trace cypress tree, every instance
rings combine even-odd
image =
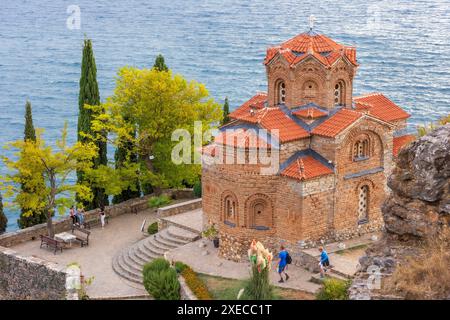
[[[29,216],[24,216],[24,214],[27,210],[25,208],[21,208],[21,213],[19,218],[17,221],[18,225],[21,229],[33,226],[37,224],[44,223],[47,221],[47,217],[44,213],[40,212],[34,212]],[[27,100],[25,107],[25,118],[24,137],[24,141],[31,141],[36,142],[36,134],[35,129],[33,124],[31,103]],[[22,183],[21,188],[22,190],[26,190],[26,186]]]
[[[230,121],[229,114],[229,102],[227,97],[226,96],[223,108],[223,115],[222,126]]]
[[[7,224],[8,220],[5,214],[4,215],[3,207],[2,196],[0,193],[0,234],[6,231]]]
[[[159,71],[168,71],[169,69],[165,63],[164,57],[160,54],[156,57],[155,62],[153,68],[155,68]]]
[[[84,104],[95,105],[100,105],[100,98],[98,85],[96,75],[97,70],[91,40],[86,38],[84,42],[80,81],[79,102],[78,131],[78,141],[83,142],[87,139],[80,134],[83,133],[91,134],[92,110],[84,108]],[[102,205],[108,205],[108,198],[103,189],[99,188],[91,187],[93,192],[93,199],[91,203],[83,202],[83,206],[88,210],[96,208]],[[94,159],[93,163],[94,169],[100,165],[107,165],[107,148],[106,141],[98,141],[97,144],[99,151],[98,157]],[[79,171],[77,173],[77,179],[78,183],[85,183],[83,172]]]

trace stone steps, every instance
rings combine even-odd
[[[113,270],[120,276],[125,279],[134,283],[143,284],[142,271],[145,264],[156,258],[163,256],[168,251],[186,244],[199,238],[199,234],[174,226],[170,226],[167,228],[162,230],[156,234],[148,237],[119,252],[113,259],[112,264]]]

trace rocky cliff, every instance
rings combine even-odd
[[[401,150],[396,161],[396,165],[387,183],[392,191],[383,204],[382,209],[385,226],[384,236],[381,240],[366,251],[366,255],[360,259],[361,267],[354,280],[350,293],[350,299],[380,299],[403,298],[401,295],[389,293],[380,289],[379,279],[389,278],[394,272],[397,266],[410,257],[421,254],[422,246],[429,238],[437,238],[450,225],[450,123],[435,130],[429,134],[413,142]]]

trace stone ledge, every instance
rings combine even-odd
[[[180,285],[181,296],[181,300],[199,300],[188,286],[183,276],[180,274],[178,277],[178,278]]]
[[[171,205],[160,208],[157,210],[157,214],[158,218],[162,218],[193,210],[198,209],[202,207],[202,198],[197,198],[199,199],[195,199],[176,204]]]

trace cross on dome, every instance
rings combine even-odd
[[[314,22],[316,21],[316,17],[315,16],[311,14],[309,18],[309,21],[310,31],[312,31],[314,26]]]

